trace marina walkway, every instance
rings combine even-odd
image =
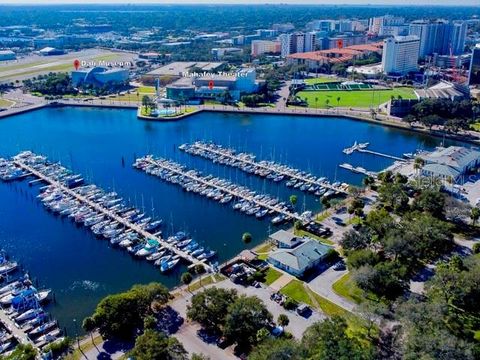
[[[24,344],[30,344],[36,347],[34,343],[33,342],[22,329],[17,327],[14,323],[7,315],[2,309],[0,312],[0,320],[12,335],[12,336],[16,338],[19,343]]]
[[[276,212],[277,213],[284,215],[288,218],[292,218],[301,221],[305,221],[302,217],[296,213],[288,211],[276,206],[273,206],[267,203],[260,200],[254,199],[254,197],[246,195],[242,193],[217,184],[209,180],[207,180],[202,177],[191,174],[189,171],[182,171],[174,167],[166,165],[167,164],[155,160],[151,157],[146,156],[145,161],[158,167],[179,175],[184,176],[194,181],[215,189],[219,190],[226,193],[238,198],[248,201],[257,205]]]
[[[59,182],[20,161],[16,160],[13,163],[17,166],[28,172],[47,183],[54,186],[67,194],[100,213],[105,215],[121,224],[126,228],[128,228],[134,231],[146,239],[152,239],[157,241],[164,248],[174,253],[192,264],[191,266],[201,263],[208,270],[212,270],[211,266],[204,261],[200,261],[194,257],[168,243],[161,238],[150,233],[133,223],[128,221],[98,204],[79,194]]]
[[[315,185],[323,187],[340,193],[347,194],[347,191],[338,187],[332,185],[327,182],[314,181],[296,173],[301,171],[295,169],[295,170],[282,169],[282,166],[274,167],[273,164],[271,165],[250,160],[241,157],[236,154],[232,154],[226,151],[223,152],[204,145],[199,142],[197,142],[188,146],[195,148],[217,155],[225,157],[242,163],[248,165],[264,170],[270,171],[286,177],[292,179],[306,183],[310,185]],[[214,144],[213,144],[215,146],[219,146]]]

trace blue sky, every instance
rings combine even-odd
[[[480,6],[480,0],[464,0],[460,1],[456,0],[306,0],[302,1],[294,0],[132,0],[128,1],[114,0],[1,0],[0,3],[7,4],[7,3],[16,4],[24,3],[33,4],[61,4],[66,3],[75,4],[92,3],[96,4],[103,3],[142,4],[148,3],[151,4],[159,3],[178,4],[190,4],[194,3],[199,4],[237,3],[250,4],[260,4],[271,3],[278,4],[282,3],[297,4],[301,4],[305,3],[312,4],[359,4],[364,5],[369,4],[376,5],[380,4],[397,5],[457,5],[467,5]]]

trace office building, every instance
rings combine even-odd
[[[272,25],[272,29],[275,30],[280,33],[283,33],[291,31],[295,29],[295,26],[291,23],[277,23]]]
[[[474,86],[479,86],[480,84],[480,44],[477,44],[473,50],[471,58],[469,76],[468,84]]]
[[[283,58],[291,54],[297,53],[310,52],[315,50],[316,38],[316,33],[312,32],[305,33],[297,32],[298,33],[287,34],[283,34],[279,37],[281,44],[281,54]]]
[[[10,50],[0,50],[0,61],[4,61],[15,60],[16,58],[16,56],[14,52]]]
[[[251,48],[251,55],[254,57],[260,56],[264,54],[274,53],[276,54],[281,52],[281,45],[280,41],[257,40],[256,40],[252,41]]]
[[[382,69],[384,73],[394,75],[405,75],[412,71],[416,71],[418,67],[418,57],[420,45],[420,39],[416,36],[404,36],[400,37],[387,38],[384,41],[382,60]]]
[[[125,82],[129,79],[129,70],[120,68],[116,69],[109,69],[102,67],[95,67],[91,68],[76,70],[71,72],[73,86],[77,86],[83,84],[95,85],[100,86],[107,84],[117,84]]]

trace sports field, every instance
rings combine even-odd
[[[307,101],[309,107],[316,108],[341,107],[347,107],[368,108],[371,106],[378,106],[390,100],[392,96],[396,97],[400,96],[404,99],[415,99],[416,97],[412,88],[404,87],[387,90],[365,90],[351,91],[339,90],[331,91],[302,91],[296,94],[300,98]]]

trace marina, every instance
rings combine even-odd
[[[47,108],[5,119],[0,122],[0,156],[10,159],[24,149],[47,156],[50,161],[59,163],[83,177],[86,183],[96,185],[107,193],[118,192],[129,207],[134,207],[153,219],[162,219],[162,238],[166,239],[183,230],[203,248],[217,251],[218,263],[226,262],[247,247],[241,239],[244,232],[252,233],[251,247],[256,246],[274,230],[270,222],[232,210],[233,200],[226,206],[204,196],[195,196],[181,188],[134,169],[131,165],[140,155],[154,154],[251,189],[259,194],[269,194],[286,202],[293,193],[298,197],[297,210],[300,214],[304,208],[316,212],[322,209],[320,197],[285,185],[286,181],[277,182],[180,151],[177,146],[199,140],[227,145],[246,153],[255,154],[258,159],[268,159],[316,174],[336,182],[361,185],[362,176],[339,169],[338,165],[347,162],[377,172],[391,165],[391,159],[356,152],[349,156],[342,153],[343,149],[358,140],[371,142],[378,151],[400,156],[404,153],[434,149],[442,140],[419,134],[336,117],[326,118],[256,114],[201,113],[177,122],[143,122],[137,120],[135,109]],[[67,216],[52,215],[37,197],[45,184],[43,180],[32,183],[37,177],[25,174],[23,180],[0,182],[0,246],[54,291],[57,305],[48,310],[70,334],[76,334],[73,318],[79,321],[90,314],[100,299],[109,294],[124,291],[136,283],[160,282],[171,288],[178,284],[189,263],[183,260],[168,273],[162,273],[151,261],[133,256],[125,249],[94,233],[90,228],[76,222]],[[446,145],[455,144],[447,139]]]
[[[37,289],[33,284],[28,274],[21,271],[18,263],[7,258],[6,254],[2,251],[0,254],[0,274],[1,278],[0,291],[0,355],[8,356],[13,350],[16,344],[28,344],[41,351],[48,345],[52,343],[60,342],[64,339],[63,332],[58,326],[57,321],[46,311],[44,307],[51,299],[51,289]]]
[[[294,211],[292,207],[268,195],[257,194],[256,192],[242,186],[236,185],[225,179],[216,178],[211,175],[204,176],[199,172],[195,170],[190,170],[175,162],[160,158],[154,158],[151,154],[142,158],[137,159],[133,166],[136,168],[158,177],[169,182],[178,184],[184,188],[187,192],[193,192],[213,199],[222,204],[226,204],[232,201],[234,202],[233,209],[241,211],[248,215],[253,215],[259,219],[263,218],[268,215],[273,217],[271,220],[272,224],[278,224],[295,219],[304,222],[311,221],[311,212],[300,215]]]
[[[181,237],[172,237],[166,240],[161,238],[161,231],[153,233],[160,228],[161,220],[153,220],[137,209],[125,205],[115,192],[106,193],[94,185],[81,186],[84,182],[83,178],[78,175],[73,175],[65,168],[58,164],[49,162],[46,158],[27,151],[14,156],[12,162],[3,161],[3,166],[0,170],[1,177],[10,180],[21,178],[25,174],[32,175],[48,184],[38,196],[46,207],[53,212],[63,216],[67,216],[76,222],[91,228],[95,235],[108,239],[112,245],[117,244],[126,249],[135,256],[141,258],[158,253],[165,255],[154,260],[162,272],[167,272],[177,265],[181,259],[194,265],[202,263],[209,271],[212,267],[204,262],[214,256],[209,252],[189,253],[176,243],[185,239]]]
[[[317,178],[312,174],[294,168],[289,166],[280,164],[273,161],[268,161],[264,160],[256,161],[256,156],[248,153],[238,153],[234,148],[227,148],[211,142],[198,141],[192,144],[183,144],[179,146],[179,149],[189,154],[203,157],[217,163],[238,168],[245,172],[278,182],[286,181],[286,185],[303,191],[312,193],[318,196],[332,196],[336,194],[347,194],[348,184],[336,182],[332,184],[324,177]]]

